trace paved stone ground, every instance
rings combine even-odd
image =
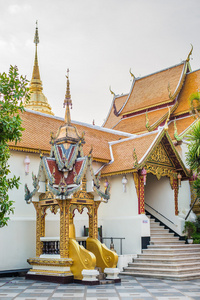
[[[70,284],[66,285],[27,280],[18,277],[0,278],[0,299],[3,300],[17,299],[26,300],[37,300],[35,299],[44,300],[50,299],[59,300],[63,299],[80,300],[123,300],[132,300],[130,299],[145,300],[156,299],[161,300],[172,299],[170,300],[195,299],[200,300],[200,280],[184,281],[177,282],[175,281],[154,279],[138,277],[123,276],[121,284],[111,284],[95,286],[86,286],[75,284]]]

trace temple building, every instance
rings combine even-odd
[[[188,214],[193,196],[191,175],[186,165],[185,154],[187,147],[185,136],[197,120],[190,113],[189,96],[197,91],[200,85],[200,70],[192,71],[190,64],[191,50],[185,61],[172,67],[138,79],[131,73],[133,81],[129,93],[121,95],[114,95],[107,117],[102,127],[71,120],[69,108],[71,103],[68,75],[65,102],[65,118],[60,118],[53,115],[47,101],[43,96],[37,58],[38,32],[36,27],[35,43],[36,47],[35,61],[30,88],[32,92],[31,100],[22,116],[24,130],[22,134],[22,139],[19,144],[10,143],[11,157],[10,161],[11,171],[22,178],[19,190],[10,192],[11,199],[15,199],[15,213],[11,218],[8,228],[1,228],[1,237],[5,242],[0,251],[0,271],[30,269],[28,276],[56,276],[53,272],[61,260],[65,260],[63,267],[56,271],[69,277],[73,275],[75,279],[82,280],[82,270],[87,270],[86,266],[79,268],[76,264],[76,258],[70,253],[70,245],[79,248],[76,244],[86,241],[81,251],[93,251],[94,247],[88,244],[90,240],[99,238],[104,243],[118,254],[118,263],[112,250],[108,260],[113,263],[104,267],[114,269],[119,268],[123,274],[142,276],[150,276],[180,280],[196,278],[200,277],[200,269],[194,257],[200,249],[199,245],[185,245],[183,230],[186,216]],[[93,253],[97,260],[92,259],[93,255],[88,256],[91,270],[97,265],[98,255]],[[66,219],[62,218],[62,209],[66,209]],[[54,259],[55,264],[47,265],[50,258]],[[188,219],[194,218],[195,214],[191,212]],[[10,241],[17,246],[10,249]],[[24,161],[27,169],[24,173]],[[32,201],[34,205],[25,205]],[[101,227],[101,236],[97,233]],[[77,271],[73,270],[73,261]],[[24,185],[26,193],[24,202]]]

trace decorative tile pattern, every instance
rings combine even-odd
[[[163,280],[148,278],[136,278],[128,276],[123,276],[121,284],[113,284],[94,286],[86,286],[75,284],[68,284],[68,285],[25,280],[22,278],[0,278],[0,300],[63,300],[67,299],[72,300],[151,300],[155,299],[160,300],[200,300],[200,280],[186,281],[181,281],[177,282],[168,280]]]

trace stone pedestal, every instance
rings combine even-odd
[[[121,280],[118,276],[120,272],[121,271],[117,268],[106,268],[105,267],[104,272],[107,276],[106,275],[106,280],[114,280],[114,282],[121,282]]]
[[[60,258],[55,258],[55,256],[51,258],[47,256],[46,258],[42,257],[31,258],[27,260],[28,262],[32,267],[26,275],[26,279],[30,279],[37,280],[53,282],[58,283],[72,283],[74,278],[74,277],[69,267],[73,264],[72,259],[68,258],[64,259]]]
[[[84,269],[83,271],[82,269],[83,280],[82,278],[82,283],[88,285],[97,285],[99,284],[99,280],[97,278],[98,274],[99,276],[99,271],[95,270],[90,270]]]

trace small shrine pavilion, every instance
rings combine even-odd
[[[66,108],[65,115],[65,122],[58,130],[57,135],[51,134],[51,152],[49,157],[41,155],[41,160],[37,177],[33,175],[33,191],[31,192],[25,184],[25,199],[27,203],[33,203],[36,211],[36,257],[27,259],[32,268],[27,274],[25,278],[65,283],[72,282],[75,280],[87,284],[99,284],[98,276],[99,272],[95,268],[103,272],[107,273],[107,277],[116,281],[121,280],[116,276],[119,272],[116,267],[118,259],[117,254],[109,249],[98,240],[98,208],[101,202],[107,202],[110,196],[109,191],[109,184],[104,184],[102,191],[100,184],[100,174],[95,177],[92,165],[92,148],[88,155],[84,156],[83,150],[84,138],[84,132],[80,135],[75,125],[71,124],[70,109],[72,102],[70,93],[69,72],[68,70],[67,81],[67,86],[64,104]],[[89,237],[76,238],[75,233],[75,227],[73,221],[75,209],[81,214],[84,208],[87,208],[89,220]],[[48,208],[54,214],[60,213],[60,237],[45,237],[45,216]],[[85,248],[79,242],[85,242]]]

